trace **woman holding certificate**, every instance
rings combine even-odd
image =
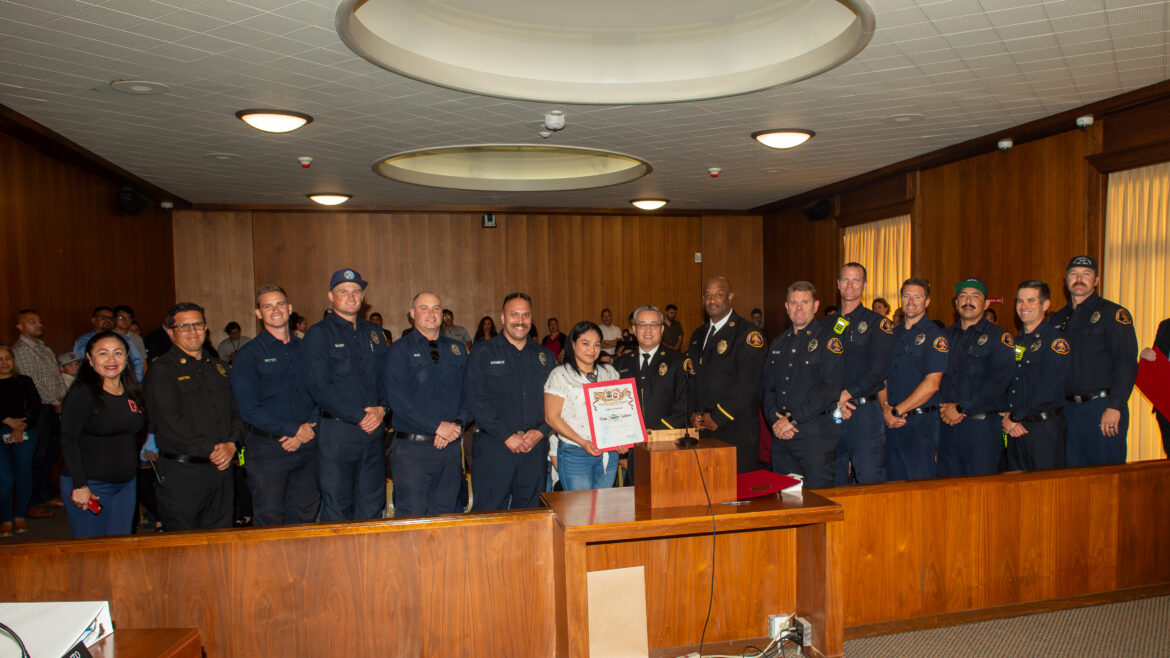
[[[615,480],[618,456],[609,452],[599,452],[592,441],[585,394],[585,384],[616,380],[621,377],[615,368],[597,361],[601,351],[601,330],[595,323],[584,321],[576,324],[569,333],[564,355],[564,363],[553,369],[544,387],[545,419],[554,432],[549,439],[560,442],[557,448],[557,470],[565,490],[583,490],[613,487]]]

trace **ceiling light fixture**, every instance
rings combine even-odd
[[[637,199],[629,201],[631,204],[640,209],[650,211],[660,209],[668,203],[668,200],[660,199]]]
[[[271,133],[286,133],[296,130],[313,121],[312,117],[307,114],[293,111],[272,109],[249,109],[236,112],[235,116],[256,129]]]
[[[169,93],[170,89],[166,84],[158,82],[139,80],[114,80],[109,83],[110,87],[115,91],[132,95],[156,95]]]
[[[343,203],[352,198],[353,195],[336,193],[315,193],[305,195],[311,200],[319,204],[329,206],[335,206]]]
[[[815,132],[810,130],[785,128],[759,131],[752,133],[751,137],[767,147],[778,149],[789,149],[799,146],[815,136]]]

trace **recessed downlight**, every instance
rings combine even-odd
[[[213,152],[204,154],[204,158],[220,161],[230,161],[239,160],[240,156],[234,154],[221,152]]]
[[[776,149],[788,149],[800,146],[816,135],[812,130],[789,128],[756,131],[751,137],[764,145]]]
[[[286,110],[272,109],[249,109],[237,111],[235,116],[256,129],[271,133],[286,133],[296,130],[313,121],[311,116],[304,113]]]
[[[156,95],[169,93],[170,89],[165,83],[141,80],[116,80],[109,83],[111,88],[118,92],[133,95]]]
[[[650,211],[659,209],[665,206],[668,202],[668,200],[662,199],[636,199],[630,201],[631,204],[640,209]]]
[[[309,199],[319,204],[329,206],[334,206],[342,204],[352,198],[353,195],[336,193],[314,193],[306,195]]]

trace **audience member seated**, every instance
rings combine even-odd
[[[224,328],[224,332],[228,337],[219,343],[217,350],[219,357],[230,365],[233,361],[240,348],[250,340],[250,337],[242,335],[242,327],[237,321],[231,321]]]
[[[493,319],[489,316],[484,316],[480,321],[476,332],[474,338],[473,342],[477,344],[488,339],[495,337],[498,333]]]

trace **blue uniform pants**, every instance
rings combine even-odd
[[[838,486],[849,484],[849,468],[851,463],[857,483],[864,484],[882,482],[886,481],[886,430],[879,403],[875,401],[858,406],[852,413],[851,418],[842,422],[841,426],[840,440],[837,450],[836,470],[834,484]]]
[[[1031,421],[1023,423],[1027,433],[1021,437],[1008,437],[1007,456],[1009,470],[1044,470],[1065,467],[1065,445],[1066,441],[1065,420],[1061,415],[1041,421]]]
[[[396,437],[391,446],[391,466],[394,489],[395,518],[413,516],[456,513],[462,477],[462,440],[450,443],[441,450],[435,448],[433,442],[419,442]]]
[[[936,453],[941,420],[935,412],[907,416],[907,423],[899,428],[886,428],[886,471],[888,481],[925,479],[936,477]]]
[[[32,486],[31,468],[37,444],[37,429],[24,430],[26,440],[20,443],[0,443],[0,521],[11,522],[15,518],[24,518],[29,504]],[[6,431],[3,438],[8,438],[10,431]],[[8,426],[3,426],[4,430],[9,430]]]
[[[998,472],[999,464],[1004,448],[1002,433],[1002,417],[997,413],[988,413],[984,419],[978,420],[969,417],[953,427],[940,422],[937,467],[937,477],[950,477],[970,475],[992,474]]]
[[[832,486],[834,475],[840,431],[840,427],[833,422],[829,416],[820,416],[817,420],[799,425],[797,434],[791,439],[782,440],[772,436],[772,467],[774,472],[781,474],[795,473],[802,475],[804,487],[815,488]]]
[[[318,484],[322,501],[320,520],[326,522],[353,520],[381,519],[385,509],[386,467],[382,444],[382,432],[380,428],[373,434],[367,434],[357,425],[334,419],[321,419],[318,435]]]
[[[548,440],[541,440],[529,453],[513,453],[506,446],[503,441],[485,433],[477,433],[472,441],[472,459],[471,467],[474,498],[472,511],[476,512],[539,507],[541,494],[545,487],[549,444]]]
[[[247,441],[246,458],[246,477],[248,488],[252,496],[253,526],[311,523],[316,520],[320,505],[317,477],[318,461],[318,440],[314,439],[293,452],[287,452],[281,446],[278,440],[271,437],[249,434]]]
[[[110,536],[131,534],[132,524],[137,507],[137,479],[121,483],[109,483],[89,480],[88,485],[92,494],[97,497],[102,509],[100,513],[95,515],[88,509],[79,509],[71,500],[74,484],[69,476],[61,475],[60,480],[60,494],[65,506],[74,538]]]
[[[617,468],[620,455],[616,452],[610,452],[607,459],[602,459],[607,453],[594,457],[589,454],[574,442],[562,440],[558,446],[558,472],[565,491],[600,489],[614,487]]]
[[[1066,462],[1068,467],[1073,467],[1125,463],[1127,454],[1127,436],[1129,415],[1128,406],[1122,407],[1117,436],[1107,437],[1100,430],[1101,417],[1107,407],[1107,398],[1099,398],[1081,403],[1066,401],[1064,411],[1067,427]]]

